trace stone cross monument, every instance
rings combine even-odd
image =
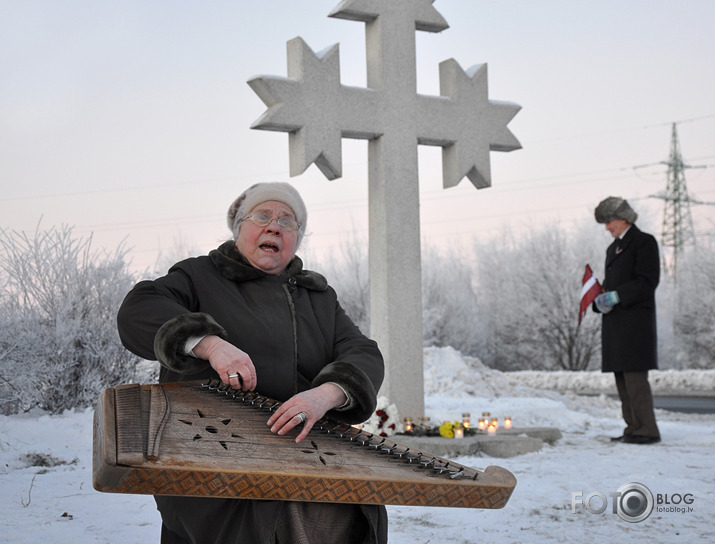
[[[386,379],[380,392],[396,405],[401,415],[418,417],[424,414],[423,351],[418,166],[417,144],[443,147],[443,187],[454,187],[466,176],[478,189],[491,186],[489,151],[510,151],[522,147],[506,126],[521,108],[513,103],[490,101],[488,95],[486,63],[465,71],[452,58],[439,65],[441,97],[417,94],[415,30],[439,32],[449,27],[431,3],[435,0],[343,0],[328,16],[366,23],[367,88],[345,86],[340,83],[339,50],[338,43],[317,54],[299,37],[287,43],[288,77],[256,76],[247,82],[268,108],[251,128],[289,132],[290,176],[297,176],[314,163],[329,180],[342,176],[341,138],[368,139],[370,315],[372,336],[378,343],[386,361]]]

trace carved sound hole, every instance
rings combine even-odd
[[[239,433],[231,418],[224,418],[208,416],[197,409],[195,414],[191,414],[187,417],[178,419],[179,422],[191,427],[192,432],[195,432],[192,441],[209,440],[217,443],[228,452],[230,444],[235,444],[241,441],[245,441],[246,437]]]
[[[307,448],[300,449],[300,452],[309,455],[317,455],[318,459],[324,466],[333,465],[342,465],[342,461],[340,457],[337,453],[330,451],[321,451],[318,445],[313,441],[309,442],[312,447],[311,449]]]

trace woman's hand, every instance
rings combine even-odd
[[[196,357],[207,360],[217,373],[223,382],[237,389],[248,390],[255,390],[257,383],[256,370],[249,356],[235,346],[215,335],[207,335],[192,350]]]
[[[303,422],[303,428],[296,439],[296,443],[300,443],[308,434],[315,423],[323,417],[329,410],[342,406],[347,400],[344,392],[337,385],[330,383],[326,383],[314,388],[297,394],[286,401],[272,414],[266,423],[271,427],[270,431],[280,435],[284,434]],[[304,420],[300,414],[304,414]]]

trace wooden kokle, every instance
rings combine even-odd
[[[96,490],[105,492],[300,501],[482,508],[501,508],[506,504],[516,484],[516,479],[508,470],[490,465],[483,471],[467,467],[329,419],[320,420],[302,443],[295,444],[296,430],[281,436],[271,433],[266,423],[270,412],[280,406],[279,402],[252,392],[237,391],[218,382],[191,382],[145,385],[131,384],[105,390],[97,404],[94,421],[93,483]]]

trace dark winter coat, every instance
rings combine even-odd
[[[271,275],[252,267],[241,255],[230,240],[206,256],[188,259],[174,265],[165,277],[138,283],[126,297],[118,314],[118,326],[123,345],[145,359],[158,359],[161,364],[160,382],[193,380],[217,376],[208,362],[183,354],[183,346],[188,337],[216,334],[248,353],[256,369],[259,393],[283,401],[300,392],[327,382],[336,382],[346,389],[353,401],[346,410],[330,412],[330,416],[348,423],[359,423],[369,418],[375,410],[377,393],[384,377],[384,363],[376,343],[363,335],[341,308],[335,292],[321,275],[302,269],[302,262],[296,257],[282,275]],[[279,501],[265,501],[156,497],[164,522],[174,532],[190,536],[196,542],[256,543],[271,542],[273,528],[285,504]],[[387,542],[387,521],[385,507],[363,506],[362,511],[371,526],[371,543]]]
[[[651,235],[641,231],[633,224],[622,239],[616,239],[607,249],[603,287],[605,291],[616,291],[620,300],[609,313],[602,315],[602,372],[612,372],[646,371],[657,368],[657,336],[655,291],[659,282],[660,264],[657,240]]]

